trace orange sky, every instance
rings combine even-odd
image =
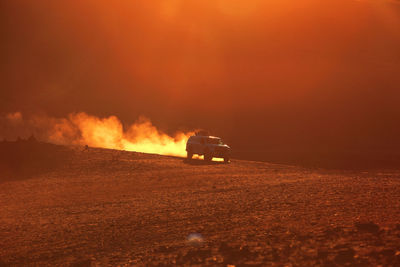
[[[308,0],[292,1],[286,0],[260,1],[229,0],[113,1],[89,1],[15,0],[1,2],[0,14],[1,48],[1,72],[0,113],[19,111],[64,116],[72,112],[84,112],[102,116],[115,115],[128,124],[141,115],[149,116],[156,125],[166,130],[174,131],[179,128],[208,128],[224,136],[239,147],[247,145],[246,140],[264,138],[263,147],[286,144],[295,145],[355,144],[362,147],[398,145],[400,110],[400,5],[393,1]]]

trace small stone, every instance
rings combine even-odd
[[[356,223],[355,225],[358,231],[361,232],[365,232],[369,233],[376,234],[379,232],[379,226],[374,223],[370,222],[366,222],[368,223]]]
[[[335,262],[339,264],[343,264],[348,263],[354,260],[355,252],[353,249],[349,248],[350,249],[346,249],[338,251],[338,253],[335,257]]]

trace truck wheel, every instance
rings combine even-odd
[[[230,159],[227,157],[225,157],[224,160],[225,163],[228,163]]]
[[[194,154],[190,151],[187,151],[187,159],[192,159],[193,155]]]
[[[209,152],[207,153],[205,153],[204,156],[204,160],[207,161],[211,161],[213,157],[212,156]]]

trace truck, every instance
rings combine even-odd
[[[199,134],[195,134],[197,135],[190,136],[188,140],[186,145],[187,157],[188,159],[192,159],[193,155],[196,154],[200,156],[204,156],[204,161],[210,161],[214,158],[223,158],[225,163],[229,162],[231,153],[231,149],[228,145],[223,142],[221,138],[214,136]]]

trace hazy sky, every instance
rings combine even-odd
[[[303,0],[295,1],[283,0],[261,1],[230,0],[108,1],[0,0],[1,71],[0,112],[45,113],[52,116],[64,116],[69,113],[81,111],[100,116],[116,115],[128,124],[141,115],[147,116],[163,129],[173,131],[182,128],[203,127],[223,136],[238,147],[250,146],[256,148],[303,146],[308,147],[334,146],[370,148],[375,147],[399,147],[400,121],[400,7],[397,1]]]

